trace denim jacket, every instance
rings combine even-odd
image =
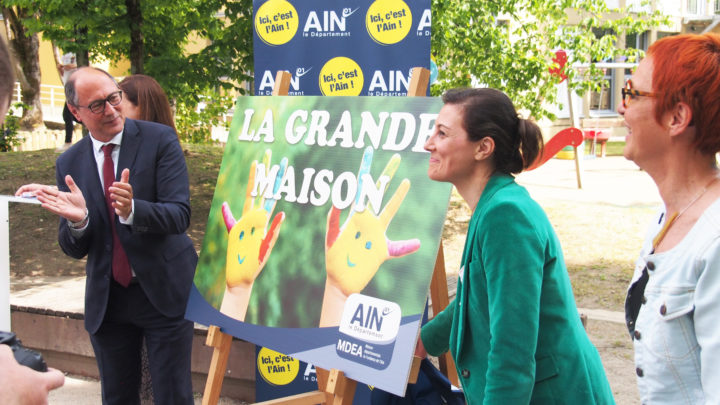
[[[651,226],[636,264],[632,284],[640,277],[643,269],[647,266],[649,277],[645,290],[633,337],[638,388],[642,404],[720,404],[720,199],[705,211],[681,242],[668,251],[652,255],[652,240],[663,225],[662,218]]]

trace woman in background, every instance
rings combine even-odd
[[[64,145],[56,149],[57,152],[62,152],[68,149],[72,144],[72,139],[74,131],[74,124],[77,122],[75,118],[68,108],[67,103],[65,101],[62,114],[65,130]],[[74,53],[67,53],[62,56],[61,61],[57,66],[57,69],[60,75],[61,81],[64,86],[70,76],[77,68],[76,61],[76,57]]]
[[[444,105],[437,117],[435,131],[425,144],[425,149],[430,152],[428,175],[433,180],[452,183],[473,212],[466,239],[457,286],[456,299],[422,328],[418,351],[438,355],[450,349],[468,404],[613,404],[614,400],[598,353],[588,338],[576,307],[560,244],[543,210],[511,176],[530,166],[541,153],[543,144],[541,132],[537,125],[519,117],[510,99],[502,92],[492,89],[454,89],[443,94]]]
[[[633,340],[637,381],[641,402],[649,404],[720,404],[720,339],[717,323],[720,318],[720,185],[716,154],[720,149],[720,34],[680,35],[664,38],[653,43],[623,90],[623,103],[618,109],[628,130],[623,155],[648,173],[657,186],[664,205],[651,225],[640,253],[626,299],[626,322]]]
[[[123,93],[123,97],[119,108],[126,118],[156,122],[175,128],[172,110],[165,92],[156,80],[148,75],[136,74],[125,78],[118,84]],[[142,376],[140,390],[141,400],[152,400],[152,394],[147,349],[143,342],[141,357]]]
[[[172,110],[165,92],[155,79],[149,76],[140,74],[136,74],[127,77],[118,84],[124,93],[120,108],[125,117],[133,119],[157,122],[175,128]]]

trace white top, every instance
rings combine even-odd
[[[635,267],[632,284],[641,276],[643,268],[647,265],[649,277],[637,321],[634,341],[636,374],[642,404],[720,404],[720,198],[704,212],[682,241],[670,250],[652,255],[652,240],[662,227],[664,220],[659,220],[650,227]]]
[[[66,83],[72,73],[73,73],[74,69],[67,69],[68,65],[76,66],[76,55],[73,53],[66,53],[61,56],[61,63],[63,66],[63,73],[61,79],[63,84]]]
[[[117,169],[123,133],[122,130],[108,142],[104,143],[90,136],[93,146],[94,155],[97,166],[98,174],[104,191],[104,183],[103,166],[105,158],[102,149],[103,146],[109,143],[115,145],[111,154],[114,165],[113,173],[117,173]]]
[[[73,53],[66,53],[61,56],[61,61],[63,65],[74,64],[76,64],[76,55]]]

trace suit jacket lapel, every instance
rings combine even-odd
[[[90,135],[84,138],[84,140],[87,144],[83,153],[87,155],[85,159],[89,162],[90,170],[87,171],[89,178],[86,183],[87,185],[87,190],[83,190],[84,195],[86,192],[85,198],[90,200],[90,204],[86,204],[89,206],[104,207],[100,210],[102,219],[106,222],[106,226],[110,225],[106,201],[102,184],[99,177],[99,173],[97,165],[93,143],[90,139]]]
[[[120,151],[119,161],[117,166],[116,179],[119,179],[123,169],[127,168],[131,169],[134,163],[140,144],[140,139],[141,141],[139,130],[133,119],[126,119],[124,129]]]

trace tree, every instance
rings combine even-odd
[[[556,103],[557,94],[556,85],[560,80],[557,75],[552,75],[549,70],[557,66],[552,60],[556,49],[568,50],[569,60],[564,69],[570,86],[581,94],[588,90],[598,87],[601,81],[600,72],[592,63],[607,60],[615,61],[622,55],[633,61],[641,54],[637,49],[622,49],[617,38],[624,38],[623,34],[642,32],[666,20],[659,13],[633,12],[627,9],[609,10],[604,0],[561,0],[557,1],[535,0],[432,0],[433,19],[432,24],[432,53],[439,68],[437,84],[432,86],[431,92],[436,95],[449,88],[481,84],[500,89],[507,93],[519,109],[527,109],[534,118],[548,117],[553,118],[546,105]],[[575,63],[591,63],[590,68],[581,76],[571,66]],[[580,15],[580,24],[568,25],[568,16],[573,13]],[[610,33],[597,38],[593,30],[598,28]]]
[[[241,94],[245,93],[242,83],[253,78],[246,73],[252,71],[252,7],[251,0],[57,0],[0,0],[3,4],[23,7],[34,12],[22,20],[31,33],[42,32],[44,38],[50,40],[66,52],[76,52],[79,66],[104,58],[112,61],[131,60],[130,73],[143,73],[155,77],[176,104],[179,121],[188,125],[178,127],[181,137],[208,140],[211,126],[218,121],[217,111],[228,111],[233,102],[226,92],[234,90]],[[196,52],[187,52],[190,41],[204,45]],[[197,105],[206,105],[206,111],[197,112]]]
[[[39,32],[66,52],[76,52],[79,67],[103,57],[112,61],[131,60],[130,73],[144,73],[155,77],[176,105],[179,134],[185,139],[196,141],[209,140],[210,127],[218,123],[219,113],[229,110],[235,93],[246,94],[242,84],[252,80],[253,61],[252,0],[0,0],[4,6],[27,10],[21,20],[30,36]],[[631,60],[640,54],[636,49],[623,50],[618,45],[624,34],[641,32],[663,21],[661,15],[623,10],[608,10],[604,0],[433,0],[432,53],[440,69],[437,83],[430,89],[436,96],[449,87],[483,84],[504,90],[519,108],[526,109],[536,118],[552,116],[545,107],[556,102],[558,77],[549,74],[555,49],[565,49],[571,58],[565,70],[572,88],[582,93],[600,85],[600,71],[592,65],[583,75],[568,67],[577,62],[588,63],[615,59],[624,54]],[[568,25],[568,12],[581,15],[579,24]],[[607,34],[597,38],[592,31],[602,28]]]
[[[17,77],[21,84],[21,95],[24,106],[22,115],[19,124],[22,129],[32,129],[43,122],[42,117],[42,107],[40,97],[40,90],[41,76],[39,58],[39,38],[37,33],[29,32],[23,23],[25,19],[30,18],[32,11],[21,7],[16,8],[8,7],[3,7],[2,12],[6,25],[6,29],[10,35],[10,46],[14,54],[17,65],[16,69]]]

